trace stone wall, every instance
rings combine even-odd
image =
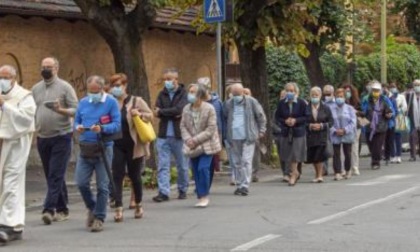
[[[79,97],[83,97],[86,84],[86,79],[89,75],[98,74],[107,77],[113,73],[114,65],[111,51],[105,42],[91,26],[83,21],[72,22],[58,19],[49,20],[37,17],[27,18],[22,18],[18,16],[6,16],[0,18],[0,64],[11,64],[18,68],[22,85],[27,88],[31,88],[34,84],[40,80],[40,63],[43,58],[49,56],[56,56],[60,62],[60,77],[72,84],[77,92]],[[207,35],[197,36],[191,33],[183,33],[175,31],[167,31],[159,29],[152,29],[146,33],[143,49],[151,94],[152,103],[153,105],[158,92],[163,86],[161,79],[162,70],[169,67],[177,67],[180,71],[180,81],[187,84],[192,82],[201,76],[210,76],[212,80],[216,79],[216,64],[214,46],[215,38]],[[34,147],[30,158],[29,165],[39,165],[39,159]]]

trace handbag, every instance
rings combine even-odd
[[[187,157],[191,158],[195,158],[203,154],[204,153],[204,149],[202,145],[200,145],[193,149],[190,149],[185,143],[183,146],[183,152]]]
[[[396,120],[395,131],[399,133],[410,132],[410,120],[407,115],[402,114],[398,114],[396,118]]]
[[[156,138],[156,134],[152,125],[151,122],[146,122],[141,119],[140,116],[137,115],[132,117],[133,123],[135,127],[137,134],[139,138],[142,143],[146,143],[153,142]],[[133,98],[133,108],[135,107],[136,99],[137,98]]]
[[[102,154],[102,146],[98,143],[91,143],[85,142],[81,142],[79,143],[80,151],[80,156],[84,158],[97,158],[101,156]]]

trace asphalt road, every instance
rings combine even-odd
[[[294,188],[280,182],[279,171],[265,171],[261,182],[252,184],[249,197],[233,196],[234,188],[228,185],[229,177],[218,177],[212,190],[210,206],[206,209],[196,209],[192,206],[196,203],[192,187],[188,199],[181,201],[174,198],[166,203],[157,204],[152,202],[153,191],[146,193],[144,201],[145,211],[144,219],[134,220],[132,210],[126,210],[124,223],[117,224],[112,222],[113,213],[110,209],[104,232],[98,233],[89,233],[84,227],[86,213],[79,197],[72,197],[71,217],[69,221],[46,226],[41,223],[39,210],[33,207],[28,212],[24,240],[9,245],[4,251],[102,251],[188,252],[227,251],[398,251],[420,251],[420,162],[386,166],[377,172],[367,169],[368,159],[362,159],[362,175],[338,182],[332,181],[332,177],[327,177],[326,182],[322,184],[310,184],[314,173],[312,167],[307,166],[299,183]]]

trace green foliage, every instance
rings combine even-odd
[[[416,0],[394,0],[393,11],[399,15],[402,13],[404,14],[404,20],[407,28],[409,32],[413,37],[415,39],[419,42],[420,40],[420,1]]]
[[[143,176],[142,177],[143,186],[146,188],[150,189],[154,189],[158,186],[157,181],[157,171],[154,169],[149,168],[145,168],[145,171]],[[176,184],[177,182],[177,171],[176,167],[172,167],[170,171],[170,183],[172,184]],[[189,176],[190,180],[192,177],[192,173],[190,169],[189,171]]]
[[[340,54],[325,52],[320,59],[323,70],[324,75],[327,83],[324,84],[329,84],[335,86],[335,87],[339,86],[346,80],[347,74],[347,69],[348,69],[346,60],[344,56]]]

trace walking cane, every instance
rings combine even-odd
[[[98,144],[100,145],[101,153],[102,158],[104,163],[106,172],[110,181],[111,186],[111,190],[110,194],[113,198],[115,190],[115,184],[113,179],[109,161],[106,155],[105,143],[104,142],[100,133],[97,134],[98,138]]]

